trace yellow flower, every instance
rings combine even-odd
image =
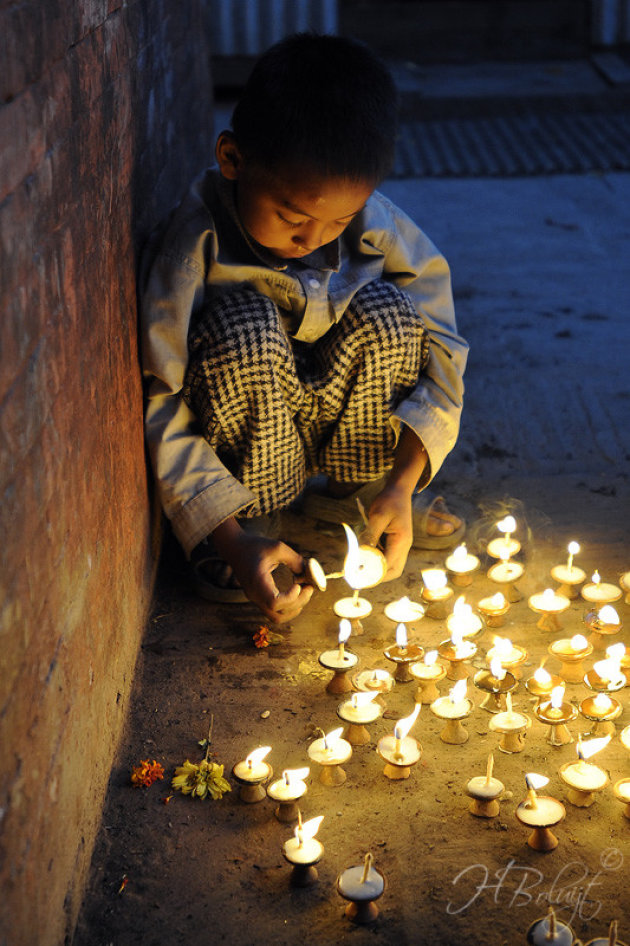
[[[220,799],[224,793],[231,790],[229,783],[223,776],[224,766],[204,760],[197,765],[188,760],[181,766],[177,767],[171,784],[174,789],[193,796],[203,799],[209,794],[214,799]]]

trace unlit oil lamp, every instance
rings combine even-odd
[[[543,666],[539,666],[532,676],[525,681],[525,686],[529,693],[537,699],[536,706],[550,699],[551,694],[554,688],[564,686],[564,681],[559,675],[551,675]]]
[[[293,867],[291,878],[291,886],[304,887],[314,884],[319,877],[315,866],[320,860],[324,852],[324,847],[315,837],[324,816],[319,816],[303,823],[300,816],[292,838],[288,839],[283,846],[283,853],[285,858]]]
[[[456,600],[451,614],[447,616],[446,622],[447,630],[451,633],[455,630],[464,638],[473,639],[480,635],[484,628],[483,622],[479,615],[475,614],[470,604],[466,602],[464,596],[459,596]]]
[[[556,799],[550,796],[538,796],[536,791],[548,783],[549,779],[536,773],[527,773],[525,778],[528,791],[526,799],[517,806],[515,813],[518,820],[526,826],[533,829],[527,841],[528,846],[543,853],[557,848],[558,840],[551,830],[564,819],[566,812],[564,805]]]
[[[352,694],[351,698],[340,705],[337,710],[337,716],[348,725],[343,737],[352,745],[364,745],[370,743],[370,736],[367,726],[379,718],[382,713],[382,706],[374,701],[377,694],[373,692],[360,692]]]
[[[602,608],[589,611],[584,618],[584,622],[591,633],[589,638],[594,650],[604,650],[608,644],[608,638],[612,635],[618,634],[622,627],[622,623],[616,610],[610,605],[604,605]]]
[[[240,786],[239,795],[240,799],[248,804],[258,802],[266,797],[265,784],[273,774],[271,766],[263,760],[271,750],[271,746],[263,746],[252,751],[246,758],[235,765],[232,770],[232,774]]]
[[[596,736],[614,735],[616,731],[614,721],[621,715],[622,709],[621,703],[607,694],[602,692],[592,696],[586,697],[579,705],[580,714],[587,720],[594,724],[590,734]]]
[[[310,770],[307,766],[299,769],[289,770],[284,770],[281,778],[276,780],[267,787],[267,796],[279,803],[274,813],[277,820],[283,823],[290,823],[297,820],[299,812],[298,801],[308,791],[304,780],[308,777]]]
[[[583,584],[586,579],[586,573],[581,569],[577,567],[573,564],[574,556],[579,553],[580,547],[577,542],[571,541],[568,546],[568,556],[567,563],[554,566],[551,570],[551,575],[553,579],[559,583],[558,593],[571,599],[577,598],[579,593],[579,587]]]
[[[610,925],[609,932],[607,937],[597,937],[587,942],[584,946],[625,946],[627,945],[618,939],[618,920],[613,920]],[[575,946],[579,946],[577,942]]]
[[[389,603],[385,606],[384,612],[387,618],[396,624],[403,623],[407,625],[413,624],[422,619],[425,613],[425,609],[422,604],[415,602],[406,596]]]
[[[485,776],[477,776],[470,779],[467,784],[467,793],[472,799],[469,806],[469,812],[477,817],[490,818],[497,816],[500,810],[499,799],[505,789],[504,784],[492,775],[494,763],[492,752],[488,757],[486,772]]]
[[[394,684],[394,678],[387,670],[380,668],[376,668],[361,671],[353,676],[353,685],[358,691],[365,692],[373,692],[377,694],[376,699],[382,707],[384,704],[383,696],[391,691]]]
[[[625,653],[625,645],[621,642],[607,647],[605,659],[596,662],[583,678],[586,685],[591,689],[595,691],[611,693],[621,689],[627,684],[627,678],[621,670],[621,661]]]
[[[498,659],[506,670],[513,674],[516,680],[520,680],[522,672],[521,669],[522,665],[527,659],[528,653],[523,647],[513,644],[509,638],[503,638],[495,635],[493,645],[488,651],[486,656],[488,660]]]
[[[628,819],[630,819],[630,778],[626,777],[616,781],[613,787],[614,796],[624,805],[623,812],[624,816]]]
[[[589,807],[594,803],[596,794],[608,784],[609,779],[607,773],[600,767],[585,760],[606,746],[610,740],[609,736],[583,742],[579,738],[576,748],[578,757],[576,761],[566,763],[560,767],[559,774],[568,787],[567,795],[570,802],[577,807]]]
[[[447,744],[458,745],[464,744],[469,739],[469,734],[463,725],[462,720],[466,719],[472,711],[473,707],[472,701],[466,697],[467,687],[467,680],[463,679],[456,682],[447,696],[440,697],[430,705],[431,712],[438,718],[444,721],[445,725],[440,734],[440,739]]]
[[[359,596],[359,592],[363,589],[373,587],[382,581],[387,570],[387,565],[385,557],[379,548],[369,545],[360,545],[354,532],[347,524],[342,523],[348,541],[348,551],[344,561],[343,574],[345,581],[353,590],[353,596],[340,599],[334,603],[333,610],[337,616],[354,621],[359,621],[371,613],[372,607],[369,601]]]
[[[421,599],[426,608],[425,613],[428,618],[442,620],[446,618],[450,605],[450,601],[454,594],[453,590],[448,585],[448,578],[446,573],[443,569],[435,568],[421,570],[422,584]]]
[[[513,674],[506,671],[499,659],[495,658],[490,661],[490,668],[478,671],[473,678],[474,685],[485,693],[485,697],[479,707],[491,713],[499,713],[505,709],[505,695],[518,684]]]
[[[528,600],[528,604],[531,610],[541,615],[537,623],[537,627],[544,631],[556,632],[561,630],[562,626],[558,616],[570,606],[570,601],[566,596],[562,595],[550,588],[546,588],[543,592],[533,594]]]
[[[479,601],[477,606],[484,618],[487,626],[491,628],[495,628],[503,626],[505,616],[510,608],[510,604],[507,600],[502,592],[497,592],[496,594],[483,598]]]
[[[531,718],[523,713],[517,712],[512,709],[512,698],[509,692],[506,697],[507,710],[491,717],[488,727],[489,731],[500,733],[499,747],[500,751],[509,754],[521,752],[525,745],[525,735],[531,724]]]
[[[382,773],[391,780],[400,780],[409,778],[411,767],[419,761],[422,751],[420,744],[408,734],[420,711],[420,704],[416,704],[414,711],[408,716],[398,721],[395,726],[393,734],[382,737],[379,741],[377,747],[377,752],[386,763]]]
[[[559,660],[561,664],[559,675],[566,683],[578,683],[582,682],[584,675],[583,661],[592,653],[593,647],[583,635],[577,634],[571,638],[555,640],[548,648],[548,653]]]
[[[527,945],[532,946],[573,946],[576,937],[570,926],[560,921],[556,917],[554,909],[550,906],[546,916],[533,922],[526,932]]]
[[[428,705],[440,696],[437,685],[446,675],[446,670],[442,665],[437,663],[438,653],[436,649],[426,653],[423,660],[412,664],[409,669],[410,674],[419,683],[415,696],[415,701],[424,705]]]
[[[512,561],[506,556],[497,563],[491,566],[487,573],[488,578],[496,584],[501,585],[501,589],[504,596],[508,602],[513,603],[520,601],[523,595],[515,584],[522,576],[525,570],[523,565],[519,562]]]
[[[600,606],[607,604],[612,604],[620,599],[622,595],[621,589],[617,586],[611,583],[602,583],[600,573],[596,570],[591,577],[591,582],[584,584],[581,590],[581,594],[584,599],[590,603]]]
[[[438,647],[439,656],[448,663],[447,676],[449,680],[455,681],[469,677],[470,669],[466,664],[476,655],[477,647],[471,640],[463,640],[461,632],[453,631],[450,639],[440,643]]]
[[[336,787],[342,785],[346,780],[346,773],[342,767],[352,756],[352,747],[348,741],[342,738],[343,727],[326,734],[320,729],[322,736],[311,743],[306,750],[311,761],[321,766],[319,780],[324,785]]]
[[[553,688],[549,700],[535,707],[534,712],[536,716],[540,721],[549,726],[548,742],[553,746],[558,747],[571,743],[573,740],[567,724],[577,718],[577,709],[570,703],[564,701],[565,686],[559,686]]]
[[[369,852],[365,857],[363,865],[348,868],[337,877],[337,889],[340,895],[349,902],[345,911],[346,916],[355,922],[361,924],[371,923],[377,918],[379,911],[375,901],[381,897],[385,888],[385,879],[373,866],[373,855]]]
[[[413,679],[409,671],[410,664],[421,659],[424,653],[423,648],[416,643],[408,643],[406,624],[401,623],[397,625],[396,634],[396,645],[388,648],[384,651],[384,656],[395,665],[394,677],[397,683],[402,683],[411,682]]]
[[[480,566],[480,561],[478,557],[471,553],[469,553],[465,544],[461,544],[455,548],[451,554],[446,558],[445,565],[452,584],[459,587],[465,587],[470,585],[473,579],[473,575]]]
[[[333,672],[333,676],[326,686],[326,690],[329,694],[338,695],[352,691],[352,685],[347,676],[348,671],[355,667],[359,661],[357,655],[346,650],[345,644],[351,634],[351,624],[349,620],[344,618],[339,623],[338,646],[336,650],[325,651],[320,654],[318,659],[321,666]]]
[[[510,514],[496,524],[497,529],[502,533],[502,537],[493,539],[488,543],[487,550],[488,554],[492,557],[506,561],[519,552],[521,547],[520,543],[512,537],[512,533],[516,530],[516,521]]]

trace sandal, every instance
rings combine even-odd
[[[464,520],[460,520],[460,525],[450,533],[441,535],[434,535],[427,531],[429,517],[434,517],[447,520],[455,517],[445,509],[443,511],[438,509],[439,504],[445,505],[444,497],[422,491],[413,495],[412,504],[413,528],[414,537],[412,545],[415,549],[436,550],[447,549],[459,543],[466,531],[466,524]]]
[[[219,603],[246,603],[248,599],[243,590],[236,582],[235,578],[231,574],[227,584],[222,583],[220,579],[226,568],[226,563],[217,556],[209,554],[205,557],[200,557],[191,563],[191,582],[197,594],[209,601]]]

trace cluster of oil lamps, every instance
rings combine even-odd
[[[362,620],[372,612],[372,606],[360,593],[382,581],[386,568],[384,556],[377,548],[361,545],[347,525],[348,550],[343,571],[327,575],[315,560],[309,561],[309,577],[323,591],[331,578],[344,577],[354,593],[335,602],[333,611],[340,618],[337,647],[321,652],[318,663],[332,673],[325,692],[343,697],[336,714],[345,726],[326,733],[322,729],[307,749],[310,762],[319,767],[319,782],[335,788],[346,782],[344,766],[351,759],[354,747],[371,743],[369,727],[382,717],[386,696],[396,684],[415,683],[414,710],[377,741],[375,750],[384,764],[383,775],[391,781],[406,780],[422,755],[422,746],[410,733],[424,704],[443,725],[439,737],[445,744],[462,745],[470,737],[464,723],[476,707],[468,694],[469,682],[484,696],[479,706],[490,714],[488,731],[498,736],[498,750],[510,754],[521,752],[534,719],[547,728],[547,742],[556,748],[574,742],[569,725],[579,717],[590,724],[587,741],[578,735],[575,760],[564,763],[558,770],[570,804],[588,808],[609,782],[608,773],[588,759],[613,739],[623,704],[613,695],[628,683],[630,657],[623,643],[607,643],[623,626],[614,605],[626,591],[626,602],[630,604],[630,572],[621,577],[620,587],[602,582],[597,571],[588,583],[586,573],[573,562],[581,547],[575,542],[569,543],[567,563],[553,567],[550,574],[559,587],[530,595],[526,604],[538,615],[537,628],[555,634],[562,630],[561,616],[580,595],[589,608],[583,620],[588,638],[582,634],[554,639],[548,646],[548,655],[559,663],[558,673],[550,673],[541,665],[523,684],[532,701],[532,716],[513,708],[513,693],[523,676],[528,651],[497,635],[486,653],[487,666],[473,674],[471,663],[478,653],[477,640],[487,628],[501,628],[511,605],[523,597],[516,584],[526,569],[512,558],[520,551],[515,520],[510,515],[496,525],[501,535],[488,543],[487,553],[497,561],[487,571],[488,578],[500,586],[500,591],[479,601],[475,610],[451,588],[469,588],[482,563],[462,545],[447,557],[444,568],[423,569],[420,601],[403,598],[385,606],[385,616],[395,624],[395,641],[382,652],[390,668],[359,669],[360,657],[346,646],[350,636],[363,633]],[[271,747],[260,747],[232,769],[244,802],[257,802],[267,796],[277,803],[275,814],[280,823],[297,823],[293,837],[284,843],[283,854],[293,867],[292,883],[303,887],[317,880],[316,866],[325,850],[315,836],[323,815],[303,823],[298,803],[306,793],[310,767],[286,771],[265,789],[273,773],[265,759]],[[562,801],[538,793],[550,779],[536,773],[525,774],[526,797],[516,806],[516,819],[530,830],[527,845],[538,851],[551,851],[559,844],[553,830],[567,815]],[[385,881],[368,853],[363,864],[345,870],[337,879],[337,892],[349,902],[346,914],[358,922],[371,922],[378,912],[375,902],[385,890]],[[470,813],[481,818],[495,818],[506,785],[493,775],[495,757],[490,753],[485,774],[471,778],[466,785]],[[409,640],[407,628],[426,618],[445,621],[450,636],[428,652],[415,640]],[[528,943],[565,943],[567,926],[557,921],[552,911],[528,930]],[[630,777],[618,780],[612,790],[630,820]],[[576,706],[565,698],[566,684],[584,683],[591,693]],[[605,650],[604,656],[587,671],[584,661]],[[630,751],[630,729],[627,725],[619,738]],[[448,692],[441,695],[438,684],[448,680]]]

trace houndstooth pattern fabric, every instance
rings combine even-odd
[[[291,341],[283,329],[277,308],[271,300],[245,287],[213,300],[189,335],[189,363],[184,385],[184,398],[199,420],[204,435],[228,470],[258,497],[257,505],[250,509],[248,515],[268,514],[288,505],[302,492],[308,476],[321,471],[342,482],[363,482],[379,478],[392,467],[395,439],[390,417],[397,404],[414,388],[430,353],[428,335],[408,296],[390,283],[378,279],[357,292],[342,319],[314,344]]]

